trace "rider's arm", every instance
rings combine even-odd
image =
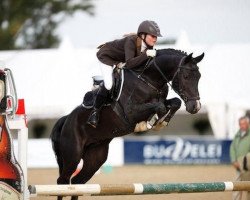
[[[148,57],[145,52],[143,52],[139,55],[137,57],[137,47],[135,41],[133,39],[127,39],[124,45],[125,55],[126,68],[130,68],[137,67],[141,65],[145,64],[145,63],[148,59]]]

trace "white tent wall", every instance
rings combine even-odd
[[[24,98],[26,102],[26,111],[29,118],[57,118],[68,113],[75,107],[81,104],[84,93],[91,89],[92,81],[91,76],[100,74],[99,65],[95,55],[97,49],[76,49],[65,46],[59,49],[39,50],[5,51],[0,51],[0,60],[5,61],[7,67],[12,69],[16,83],[18,98]],[[178,42],[178,47],[172,46],[174,48],[185,50],[189,53],[194,52],[195,57],[205,51],[205,57],[199,65],[202,76],[200,82],[199,88],[203,110],[207,111],[216,138],[232,138],[237,130],[238,126],[238,118],[248,109],[250,109],[250,86],[249,82],[250,66],[250,44],[217,45],[213,46],[194,46],[186,42],[183,48]],[[163,46],[157,48],[168,48],[171,46]]]
[[[219,104],[210,104],[206,105],[206,108],[208,112],[208,115],[211,126],[215,137],[219,139],[221,139],[225,138],[227,131],[227,118],[226,120],[227,113],[227,109],[225,105],[223,104],[217,103]]]
[[[245,114],[246,110],[250,109],[250,86],[249,82],[250,66],[249,68],[250,60],[249,54],[250,50],[250,44],[219,44],[211,47],[207,49],[205,58],[200,69],[202,76],[200,82],[200,89],[199,89],[202,100],[208,111],[210,120],[214,133],[217,138],[227,138],[232,139],[238,129],[238,119]]]
[[[213,103],[209,104],[209,102],[206,106],[207,112],[208,110],[208,115],[211,126],[212,127],[215,138],[219,139],[223,139],[228,138],[232,139],[238,129],[238,124],[237,122],[239,118],[243,116],[246,112],[247,108],[243,108],[238,106],[228,105],[225,103]]]
[[[76,106],[81,104],[85,92],[91,89],[92,80],[91,77],[95,74],[99,73],[98,68],[98,63],[95,57],[95,49],[54,49],[52,50],[32,50],[16,51],[0,52],[0,59],[5,60],[6,66],[13,71],[19,98],[25,98],[26,104],[26,110],[29,118],[52,118],[61,116],[67,114]]]

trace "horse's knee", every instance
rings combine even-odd
[[[182,103],[180,99],[176,97],[171,99],[170,99],[166,101],[166,105],[171,107],[173,109],[177,110],[181,107],[181,103]]]
[[[156,114],[157,113],[161,115],[166,113],[166,108],[164,104],[162,103],[161,103],[157,106],[156,110]]]
[[[178,98],[173,98],[173,107],[180,109],[179,108],[181,107],[182,101]]]

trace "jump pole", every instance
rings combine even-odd
[[[212,192],[235,191],[250,191],[250,181],[241,181],[237,182],[222,182],[200,183],[173,183],[151,184],[143,184],[139,183],[129,184],[82,184],[70,185],[39,185],[29,186],[30,197],[43,196],[83,196],[87,195],[94,196],[117,195],[135,195],[158,194],[181,193],[197,193]]]

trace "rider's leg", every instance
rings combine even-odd
[[[105,103],[107,99],[109,92],[112,86],[112,72],[113,70],[111,66],[106,65],[102,64],[101,66],[102,68],[102,72],[104,80],[104,84],[105,85],[101,84],[94,104],[93,110],[91,113],[87,122],[89,124],[93,127],[96,128],[98,124],[99,120],[99,115],[102,107]]]
[[[113,79],[112,74],[113,70],[112,66],[106,65],[101,63],[101,69],[104,80],[104,85],[107,90],[110,90],[112,87],[113,83]]]
[[[107,99],[109,92],[104,86],[105,85],[101,85],[99,88],[99,90],[97,94],[96,99],[94,103],[93,109],[88,119],[87,123],[91,125],[92,127],[96,128],[97,124],[98,126],[99,118],[99,114],[103,105],[104,105]]]

